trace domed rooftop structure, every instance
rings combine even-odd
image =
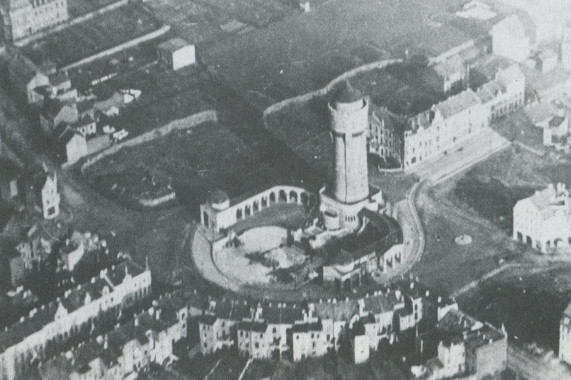
[[[333,98],[333,103],[351,103],[359,101],[363,99],[364,95],[358,90],[353,87],[348,80],[341,85],[335,94]]]
[[[229,197],[227,193],[221,190],[214,190],[208,195],[207,202],[214,205],[215,204],[221,204],[227,202],[229,202]]]

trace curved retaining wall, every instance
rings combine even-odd
[[[404,61],[401,59],[391,59],[387,60],[378,61],[363,65],[350,70],[335,78],[324,87],[320,89],[275,103],[264,110],[263,115],[264,121],[269,114],[277,112],[290,105],[302,103],[309,101],[316,97],[322,97],[328,94],[336,85],[360,73],[370,71],[376,69],[381,69],[395,63],[400,63]]]
[[[191,115],[185,118],[175,120],[161,127],[156,128],[143,134],[118,144],[112,146],[87,159],[82,165],[80,169],[82,173],[89,167],[104,158],[115,154],[124,148],[130,148],[162,137],[176,130],[187,130],[205,122],[218,122],[218,116],[216,110],[208,110]]]

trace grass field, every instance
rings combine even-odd
[[[266,29],[254,31],[206,48],[203,54],[205,62],[214,67],[253,101],[263,107],[269,103],[321,87],[340,74],[354,67],[389,56],[404,56],[406,49],[411,54],[423,53],[430,56],[435,56],[473,37],[464,31],[461,21],[454,18],[451,12],[458,3],[450,0],[434,0],[419,2],[408,1],[346,0],[334,0],[316,8],[308,14],[299,14],[270,25]],[[438,24],[429,21],[429,17],[443,14],[443,22]]]
[[[560,183],[571,184],[571,162],[558,160],[547,156],[542,158],[516,146],[512,146],[482,162],[458,178],[438,186],[436,191],[448,199],[456,206],[466,211],[470,211],[489,220],[504,230],[509,233],[512,227],[512,213],[513,207],[518,200],[530,196],[536,190],[545,188],[548,183]]]
[[[240,33],[252,27],[264,27],[273,22],[280,20],[293,13],[293,8],[277,0],[268,1],[258,0],[240,0],[231,2],[226,0],[158,0],[147,3],[160,20],[171,25],[176,32],[184,38],[197,44],[213,42],[236,33]],[[232,21],[237,21],[236,25],[229,28],[225,25]]]
[[[118,0],[70,0],[67,2],[68,6],[68,11],[70,18],[74,18],[80,16],[98,9],[115,2]]]
[[[518,141],[525,145],[543,152],[545,148],[543,145],[543,133],[542,129],[535,127],[532,122],[523,110],[520,109],[514,113],[492,124],[492,128],[510,141]]]
[[[185,132],[174,132],[163,138],[132,148],[122,150],[113,156],[107,157],[88,169],[86,176],[93,186],[105,194],[112,197],[128,198],[147,189],[145,183],[153,181],[164,187],[170,184],[176,192],[179,201],[194,206],[204,201],[210,189],[221,188],[228,192],[231,197],[235,197],[267,183],[271,180],[279,178],[268,165],[260,161],[257,155],[227,129],[218,124],[206,123]]]
[[[329,123],[330,117],[327,105],[331,95],[329,94],[323,97],[313,99],[305,103],[293,104],[277,112],[270,114],[266,119],[266,126],[271,133],[286,144],[291,150],[318,171],[332,175],[332,142],[329,130]],[[443,95],[436,90],[432,81],[433,77],[428,68],[411,63],[396,64],[386,69],[380,69],[358,75],[351,79],[351,84],[365,94],[370,94],[372,101],[375,105],[387,106],[397,112],[414,112],[426,109],[443,98]],[[376,185],[384,188],[383,180],[387,177],[379,174],[375,167],[370,165],[370,174]],[[393,200],[401,200],[407,188],[398,185],[388,192],[394,195]],[[401,179],[389,176],[392,183],[399,184]],[[407,177],[404,182],[412,185],[411,177]]]
[[[131,136],[134,136],[164,125],[173,120],[183,118],[201,111],[213,108],[214,101],[208,88],[209,84],[202,74],[194,67],[185,68],[174,72],[161,70],[157,65],[145,70],[139,70],[119,76],[103,84],[104,89],[96,88],[96,91],[102,90],[106,92],[113,90],[127,89],[131,88],[141,90],[142,94],[139,99],[123,109],[118,117],[113,121],[113,125],[119,128],[124,128],[129,131]]]
[[[460,305],[462,309],[479,319],[488,321],[499,327],[503,322],[511,338],[517,337],[519,343],[536,341],[540,346],[551,348],[557,351],[559,339],[559,321],[563,311],[571,299],[571,274],[569,265],[562,265],[562,267],[531,274],[533,268],[525,268],[504,273],[490,280],[481,286],[478,291],[469,293],[460,299]]]
[[[160,24],[155,18],[136,5],[130,4],[116,10],[109,12],[50,35],[27,45],[23,48],[24,53],[36,63],[49,62],[55,63],[58,67],[66,65],[101,51],[107,49],[148,33],[159,28]]]

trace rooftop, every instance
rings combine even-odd
[[[466,71],[466,67],[463,60],[460,56],[456,54],[444,61],[440,62],[433,66],[433,68],[442,78],[447,78],[459,72]]]
[[[158,45],[158,49],[166,51],[171,53],[176,51],[184,47],[191,45],[185,40],[181,38],[173,38]]]
[[[442,102],[435,105],[435,108],[441,112],[444,118],[448,118],[466,110],[477,105],[481,104],[480,98],[470,89],[448,98]]]
[[[558,210],[565,210],[568,216],[570,214],[569,195],[565,188],[566,187],[561,187],[550,184],[546,189],[535,192],[531,197],[527,198],[537,209],[540,213],[543,219],[547,219],[555,215]]]
[[[364,98],[363,94],[352,86],[349,81],[345,81],[339,88],[335,93],[333,97],[332,102],[337,103],[352,103],[360,100]]]

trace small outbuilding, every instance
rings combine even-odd
[[[158,47],[158,60],[161,67],[170,70],[177,70],[195,63],[196,61],[195,46],[180,38],[175,38],[162,43]]]

